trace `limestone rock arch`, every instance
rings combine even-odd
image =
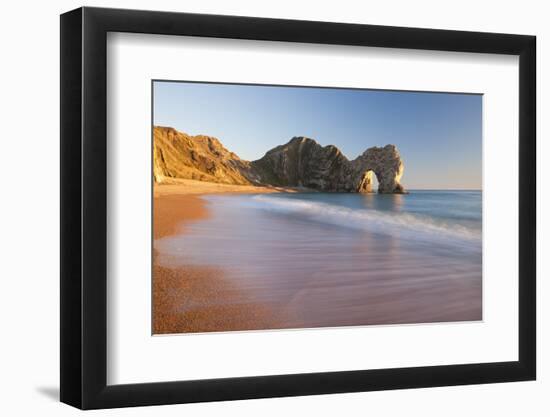
[[[351,162],[355,176],[354,183],[357,192],[365,193],[372,192],[372,176],[375,174],[379,184],[378,193],[404,193],[405,191],[400,182],[404,170],[404,166],[396,146],[391,144],[383,147],[373,147],[368,149],[360,156]]]

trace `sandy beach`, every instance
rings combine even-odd
[[[267,306],[256,303],[249,297],[224,278],[223,268],[189,266],[173,268],[159,266],[157,250],[153,251],[153,334],[188,333],[210,331],[251,330],[277,327],[273,314]],[[171,184],[154,186],[154,222],[153,231],[155,240],[182,232],[189,222],[207,218],[208,212],[200,195],[223,193],[271,193],[285,191],[290,193],[294,190],[271,187],[264,187],[229,185],[189,180],[178,180]],[[181,308],[190,305],[195,308]]]
[[[237,185],[217,183],[185,179],[171,179],[169,183],[155,184],[154,189],[154,197],[158,197],[170,195],[191,195],[229,193],[243,194],[272,193],[287,192],[291,193],[296,192],[312,192],[309,189],[293,187],[260,186],[246,185]]]

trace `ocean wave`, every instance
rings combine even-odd
[[[416,213],[388,212],[371,209],[353,209],[346,207],[322,202],[258,195],[251,198],[246,205],[268,211],[296,216],[304,219],[342,227],[368,231],[411,239],[432,241],[436,240],[468,242],[481,244],[481,228],[462,224],[457,221],[446,221],[442,219]]]

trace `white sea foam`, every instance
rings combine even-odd
[[[481,228],[468,226],[456,221],[446,220],[430,216],[414,213],[390,212],[371,209],[352,209],[347,207],[320,202],[258,195],[253,197],[246,205],[273,212],[297,216],[303,219],[343,227],[368,231],[411,239],[432,241],[436,240],[469,242],[474,244],[481,243]]]

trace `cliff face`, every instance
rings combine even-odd
[[[171,179],[178,178],[190,179],[220,183],[246,185],[254,183],[251,174],[250,162],[242,160],[235,154],[227,150],[218,139],[207,136],[190,136],[169,127],[154,127],[153,136],[153,167],[154,179],[156,183],[170,182]]]
[[[380,193],[403,193],[404,190],[400,182],[404,167],[395,145],[387,145],[382,148],[376,147],[370,148],[353,161],[349,161],[334,145],[322,146],[312,139],[301,137],[294,137],[287,144],[279,146],[267,152],[263,158],[252,162],[245,161],[226,149],[216,138],[205,136],[190,136],[171,128],[155,127],[153,157],[155,183],[169,182],[173,178],[182,178],[230,184],[246,184],[306,187],[321,191],[338,192],[372,192],[373,174],[378,178]]]
[[[369,148],[361,156],[350,162],[336,147],[331,145],[323,147],[313,140],[305,137],[294,137],[291,141],[284,145],[275,148],[266,153],[265,157],[251,163],[259,174],[262,181],[269,184],[284,186],[302,186],[323,191],[352,192],[372,192],[373,173],[377,177],[379,184],[378,193],[403,193],[404,190],[400,182],[404,167],[397,149],[394,145],[387,145],[383,148],[375,147]]]

